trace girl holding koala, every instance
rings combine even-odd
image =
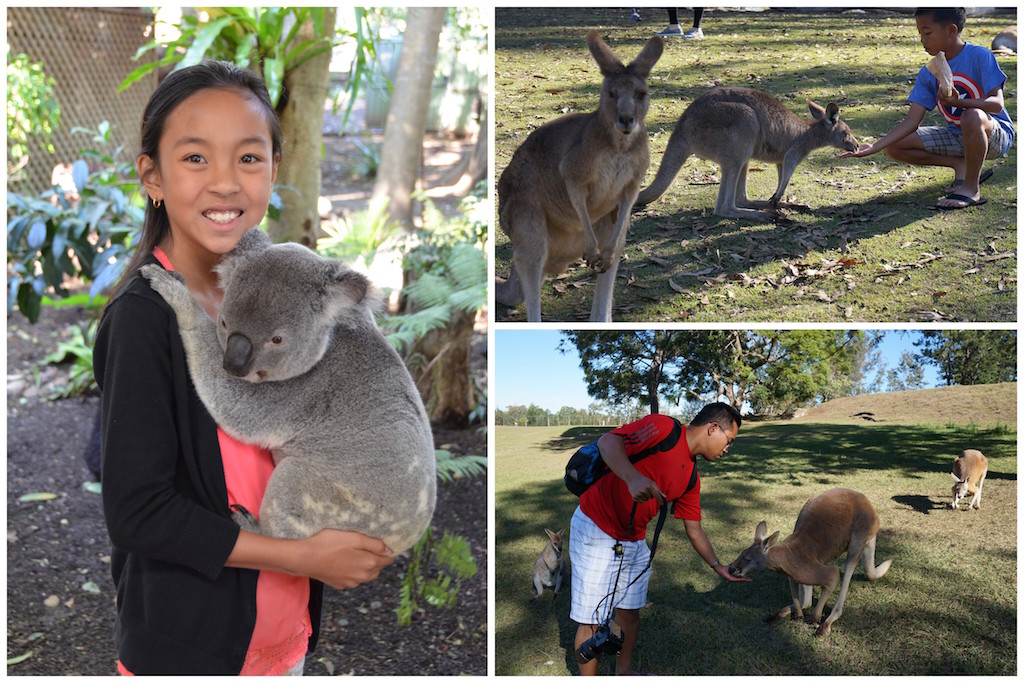
[[[174,312],[137,272],[140,265],[158,263],[183,275],[190,292],[214,320],[222,298],[214,268],[245,231],[259,224],[267,210],[281,152],[280,126],[263,82],[255,74],[226,63],[209,61],[171,73],[155,90],[144,113],[137,170],[150,200],[137,250],[103,315],[94,352],[95,375],[103,393],[103,506],[112,545],[111,564],[117,591],[116,641],[121,673],[236,674],[245,675],[299,673],[318,636],[324,584],[346,589],[374,579],[393,559],[384,542],[353,532],[326,530],[304,540],[278,539],[241,530],[231,518],[232,505],[257,510],[274,465],[269,451],[236,441],[217,427],[192,387]]]

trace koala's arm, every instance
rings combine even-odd
[[[98,332],[94,355],[95,376],[102,390],[102,465],[104,518],[114,547],[146,557],[186,565],[212,580],[217,577],[233,548],[239,532],[236,523],[197,504],[174,488],[180,464],[181,432],[175,420],[187,409],[175,388],[187,385],[183,364],[177,372],[171,358],[183,354],[172,315],[144,283],[137,279],[124,286],[128,289],[107,307]]]
[[[287,406],[280,406],[264,385],[250,383],[231,376],[223,369],[223,352],[217,337],[216,324],[203,310],[180,277],[156,266],[144,266],[141,273],[149,280],[151,285],[175,311],[192,381],[200,398],[218,425],[233,436],[243,441],[269,447],[278,446],[291,416]]]

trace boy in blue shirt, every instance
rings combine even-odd
[[[922,44],[929,56],[944,52],[953,74],[953,93],[948,96],[940,92],[937,78],[925,67],[921,68],[909,97],[910,110],[906,118],[876,143],[862,145],[857,151],[844,153],[840,157],[864,157],[885,149],[888,156],[894,160],[917,165],[944,166],[954,169],[954,180],[945,190],[946,196],[936,206],[942,209],[960,209],[984,204],[987,200],[980,195],[980,184],[993,174],[991,169],[982,174],[983,160],[1005,156],[1014,139],[1014,127],[1004,107],[1003,89],[1006,79],[990,50],[963,41],[961,35],[966,19],[965,8],[941,8],[937,9],[917,9],[915,19]],[[937,105],[948,125],[919,127],[926,112]]]

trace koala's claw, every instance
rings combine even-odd
[[[148,280],[152,289],[158,293],[175,311],[180,329],[192,329],[201,311],[197,311],[198,305],[186,285],[184,277],[180,273],[173,271],[168,271],[152,263],[139,267],[139,274]]]
[[[259,533],[259,523],[256,517],[243,506],[238,504],[230,506],[233,520],[243,529]]]

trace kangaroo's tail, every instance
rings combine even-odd
[[[683,119],[681,118],[674,129],[669,140],[656,176],[651,185],[641,191],[636,200],[635,206],[643,206],[655,202],[663,196],[677,175],[682,166],[691,154],[691,149],[687,134],[683,130]]]
[[[507,279],[495,278],[495,301],[500,304],[511,307],[521,304],[525,299],[519,279],[514,264]]]

